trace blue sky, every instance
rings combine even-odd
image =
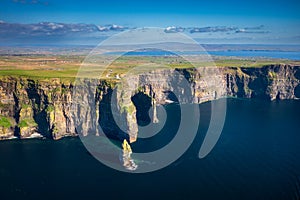
[[[169,26],[184,27],[234,27],[241,31],[234,31],[234,34],[222,31],[214,31],[202,33],[196,32],[191,36],[194,38],[198,38],[217,43],[296,43],[300,44],[300,1],[292,0],[272,0],[274,1],[260,0],[245,1],[237,0],[231,1],[227,0],[203,1],[180,0],[155,1],[129,0],[125,1],[117,0],[113,1],[71,0],[0,0],[0,20],[9,23],[26,23],[52,22],[71,23],[88,23],[99,25],[116,24],[128,27],[138,27],[151,26],[164,28]],[[257,27],[261,26],[260,30],[252,31],[243,31],[246,28]]]

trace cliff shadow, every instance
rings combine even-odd
[[[151,99],[152,98],[142,92],[140,92],[131,97],[131,100],[136,108],[136,114],[137,124],[140,126],[144,126],[148,125],[151,121],[151,119],[149,115],[149,111],[152,106]]]
[[[106,94],[102,94],[102,98],[99,102],[99,116],[98,123],[100,126],[103,134],[104,134],[109,138],[118,140],[122,140],[124,139],[129,140],[129,135],[124,132],[119,128],[114,119],[113,114],[111,103],[113,91],[112,89],[108,89]],[[120,113],[116,113],[117,115]]]
[[[299,66],[296,70],[296,71],[294,75],[294,77],[298,80],[300,80],[300,68]]]
[[[296,98],[300,98],[300,84],[298,84],[295,88],[294,90],[294,94]]]
[[[33,118],[36,123],[37,123],[38,129],[37,131],[42,135],[48,138],[52,138],[50,131],[49,122],[47,118],[47,113],[45,109],[47,108],[48,104],[49,104],[47,95],[45,95],[43,91],[39,91],[38,88],[37,84],[32,80],[28,80],[28,86],[26,89],[27,94],[29,99],[30,100],[33,111]]]

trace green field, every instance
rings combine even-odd
[[[82,63],[85,59],[85,55],[63,55],[59,56],[55,55],[6,55],[4,56],[0,56],[0,77],[7,76],[30,77],[36,79],[43,79],[58,78],[70,80],[74,80]],[[125,56],[117,59],[109,65],[105,64],[100,65],[96,64],[82,67],[81,69],[84,70],[94,76],[102,74],[101,79],[115,79],[120,77],[128,71],[138,66],[158,67],[163,66],[174,68],[190,68],[193,66],[186,61],[177,57],[167,56],[158,57],[156,56]],[[272,64],[284,64],[299,65],[300,61],[278,60],[249,59],[220,57],[214,57],[214,62],[205,62],[194,61],[194,66],[199,67],[208,66],[229,67],[260,67]]]

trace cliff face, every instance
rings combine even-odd
[[[6,127],[6,132],[5,136],[0,133],[0,138],[6,138],[9,136],[14,136],[24,138],[32,136],[32,134],[39,133],[46,137],[58,139],[66,135],[74,135],[74,131],[72,127],[70,115],[71,90],[72,86],[70,85],[67,86],[60,82],[59,79],[54,79],[50,82],[39,82],[29,79],[7,78],[3,78],[0,82],[1,106],[0,111],[0,115],[10,123],[10,127]]]
[[[285,65],[272,65],[259,68],[240,68],[236,67],[222,68],[203,68],[197,71],[187,69],[169,70],[159,70],[141,75],[129,76],[127,86],[117,87],[113,86],[105,81],[99,81],[96,90],[92,90],[85,85],[81,92],[77,94],[83,102],[89,102],[84,105],[72,104],[74,86],[70,83],[62,82],[59,78],[46,81],[38,81],[29,79],[9,77],[0,79],[0,139],[7,139],[13,137],[26,138],[39,135],[56,140],[66,136],[94,134],[98,135],[103,132],[110,137],[121,139],[128,139],[132,142],[136,140],[138,132],[137,117],[143,112],[147,112],[149,108],[153,106],[153,122],[157,122],[156,113],[156,105],[170,102],[191,103],[199,103],[228,96],[246,98],[260,98],[269,100],[282,99],[300,99],[300,67]],[[76,112],[76,117],[71,114]],[[102,132],[99,128],[98,124],[100,124]]]
[[[271,100],[280,99],[299,99],[299,79],[300,69],[298,66],[280,65],[272,65],[270,66],[266,66],[262,68],[228,68],[230,72],[226,74],[227,83],[228,87],[228,95],[246,98],[262,98]]]

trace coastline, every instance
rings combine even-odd
[[[198,104],[216,99],[230,97],[262,99],[267,100],[296,99],[300,99],[300,66],[284,65],[269,65],[259,68],[228,67],[216,68],[217,69],[203,68],[200,72],[187,69],[175,69],[175,71],[181,75],[179,81],[185,79],[189,81],[190,85],[191,98],[180,97],[176,100],[171,98],[165,92],[169,81],[175,80],[175,76],[174,71],[166,70],[156,70],[155,72],[137,76],[131,81],[138,80],[144,80],[140,83],[141,87],[132,90],[126,89],[126,95],[112,98],[113,91],[116,84],[105,80],[99,80],[94,96],[95,103],[93,109],[87,106],[79,108],[75,106],[79,115],[75,119],[72,115],[72,102],[74,102],[74,85],[59,78],[41,81],[28,78],[16,77],[8,77],[0,79],[0,93],[1,99],[0,116],[8,121],[11,125],[0,128],[0,135],[6,135],[6,139],[13,139],[16,137],[22,139],[27,139],[39,137],[50,138],[56,140],[66,136],[75,136],[79,134],[85,135],[89,134],[89,129],[84,127],[91,127],[95,135],[100,133],[97,127],[97,121],[99,121],[102,128],[111,137],[118,140],[128,139],[133,142],[137,137],[138,131],[136,113],[140,108],[137,105],[149,105],[154,108],[158,105],[163,105],[170,102],[181,103],[194,103]],[[114,122],[110,105],[111,100],[117,105],[116,112],[123,116],[123,119],[128,131],[127,133],[118,130]],[[89,99],[91,94],[85,94],[87,88],[83,88],[83,92],[78,94],[81,98]],[[181,90],[179,85],[171,85],[170,91]],[[90,116],[87,121],[80,121],[80,116]],[[167,77],[168,79],[158,85],[156,83],[157,78],[162,80]],[[129,99],[135,96],[137,100],[136,105]],[[80,130],[75,128],[75,123],[81,123]]]

